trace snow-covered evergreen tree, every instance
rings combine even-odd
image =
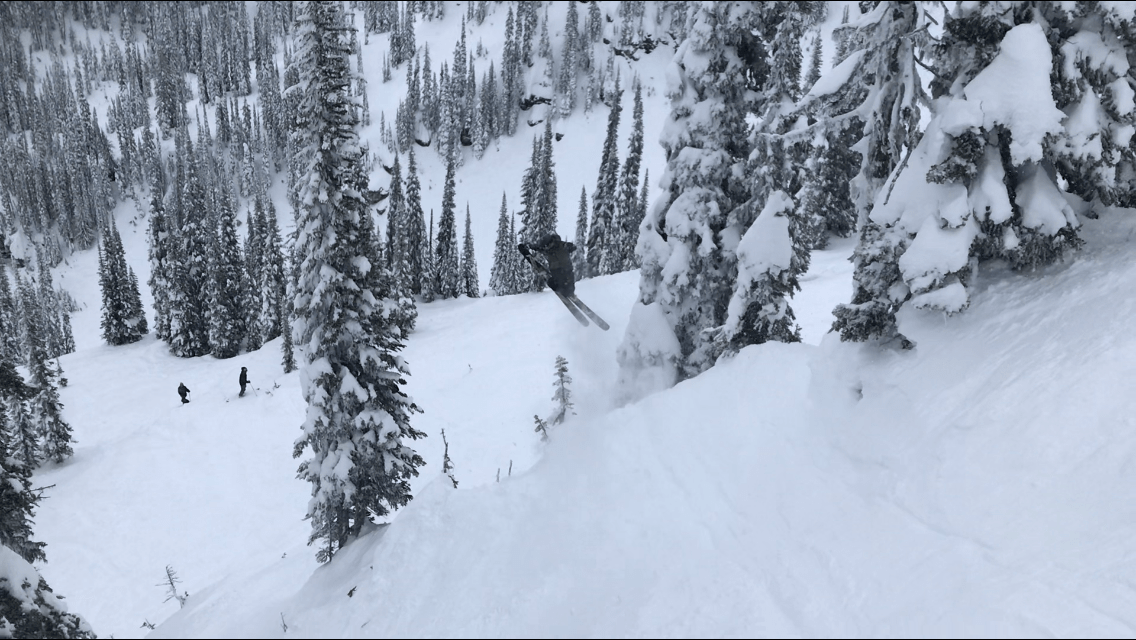
[[[230,358],[239,354],[247,332],[246,321],[247,298],[246,294],[247,280],[245,265],[236,231],[236,214],[229,194],[223,191],[219,196],[219,227],[217,231],[217,251],[212,255],[208,293],[209,305],[209,339],[212,355],[217,358]]]
[[[454,121],[459,132],[468,122],[466,93],[467,73],[467,54],[465,21],[463,17],[461,24],[460,36],[455,45],[453,56],[451,97],[453,101],[452,109]]]
[[[516,133],[519,108],[519,103],[523,88],[521,84],[522,80],[521,64],[515,36],[515,23],[513,9],[510,5],[507,11],[501,69],[502,85],[502,107],[499,111],[503,119],[502,133],[511,137]]]
[[[800,102],[798,108],[783,115],[784,121],[793,122],[804,116],[816,121],[815,125],[787,135],[791,138],[815,137],[819,131],[846,132],[850,128],[864,136],[852,147],[863,154],[859,172],[852,181],[851,191],[861,222],[865,220],[875,198],[893,171],[902,161],[906,151],[918,141],[921,107],[928,104],[917,69],[916,55],[927,43],[928,16],[918,3],[881,2],[866,14],[834,32],[839,51],[844,40],[847,60],[837,54],[838,66],[831,71],[834,77],[844,81],[820,94],[808,94]]]
[[[44,543],[33,540],[32,521],[40,496],[32,488],[30,479],[33,468],[20,463],[13,448],[14,440],[9,417],[13,403],[21,403],[33,392],[26,385],[11,361],[0,359],[0,545],[14,551],[28,563],[45,559]]]
[[[842,63],[848,56],[851,52],[851,45],[855,32],[855,28],[850,23],[850,5],[846,4],[843,8],[842,13],[841,22],[839,26],[833,30],[832,37],[835,48],[832,65],[834,67]],[[857,7],[857,14],[860,14],[860,7]]]
[[[22,558],[6,546],[0,545],[0,637],[23,638],[57,638],[84,639],[97,637],[89,624],[79,616],[68,612],[61,596],[55,594],[29,560]]]
[[[19,320],[16,302],[11,289],[7,268],[0,265],[0,360],[15,363],[24,361],[24,352],[22,342],[19,337]]]
[[[625,270],[639,269],[640,265],[640,260],[638,247],[639,243],[639,232],[642,227],[642,222],[645,217],[648,209],[649,187],[649,171],[644,169],[644,177],[638,198],[637,205],[636,218],[640,222],[632,229],[635,239],[635,243],[628,252],[625,252],[625,262],[623,268]]]
[[[138,342],[149,330],[139,292],[137,280],[127,263],[121,237],[113,220],[104,231],[99,256],[99,280],[102,297],[102,316],[101,323],[103,339],[109,344],[114,346]]]
[[[383,301],[381,309],[385,323],[395,331],[399,339],[405,339],[415,328],[418,313],[414,299],[405,289],[401,288],[395,275],[387,266],[384,258],[380,232],[376,230],[372,214],[368,211],[361,219],[361,235],[373,238],[369,252],[363,256],[373,267],[368,273],[365,283],[371,290],[374,297]]]
[[[1105,60],[1124,49],[1120,16],[1108,7],[1067,7],[1042,3],[1015,5],[1004,11],[983,5],[965,5],[947,15],[943,38],[931,48],[935,114],[919,141],[876,196],[854,257],[856,288],[852,303],[837,306],[835,327],[845,340],[896,339],[904,346],[912,345],[899,331],[895,315],[902,306],[956,313],[969,306],[971,282],[979,266],[989,260],[1002,260],[1019,270],[1055,262],[1080,244],[1078,215],[1065,193],[1106,203],[1129,188],[1116,188],[1131,176],[1131,151],[1111,153],[1116,125],[1133,121],[1132,91],[1124,81],[1117,85],[1117,68]],[[1082,210],[1093,216],[1091,203]]]
[[[295,352],[293,338],[293,330],[291,321],[294,316],[294,299],[290,296],[281,304],[281,317],[283,322],[282,341],[282,358],[281,362],[284,373],[290,373],[296,370],[298,366],[295,357]]]
[[[50,267],[47,262],[47,255],[56,251],[45,246],[42,250],[37,251],[37,266],[36,273],[38,288],[37,293],[42,322],[45,329],[45,354],[50,359],[71,352],[73,347],[64,351],[62,342],[66,332],[61,325],[64,316],[59,293],[55,290]],[[137,282],[134,278],[132,292],[128,290],[127,297],[132,303],[134,312],[144,318],[137,290]],[[133,279],[133,272],[127,267],[128,275]]]
[[[410,292],[415,295],[425,295],[423,289],[424,283],[429,283],[432,291],[432,281],[428,275],[427,260],[432,264],[432,259],[429,255],[428,244],[428,233],[426,227],[425,214],[421,201],[421,185],[417,170],[414,148],[410,148],[407,171],[405,203],[405,231],[406,235],[405,256]]]
[[[727,317],[722,330],[722,338],[727,345],[723,349],[723,353],[732,353],[747,345],[763,343],[772,340],[783,342],[800,342],[800,329],[796,326],[794,314],[787,301],[794,291],[800,289],[793,258],[794,242],[792,227],[796,204],[785,192],[775,191],[767,200],[763,210],[741,239],[736,250],[738,272],[735,289],[728,306]]]
[[[801,87],[802,91],[809,91],[820,77],[822,71],[823,49],[823,45],[820,33],[817,33],[812,40],[809,61],[809,66]]]
[[[521,63],[527,67],[532,67],[534,63],[533,56],[533,38],[536,33],[539,22],[537,11],[540,3],[531,0],[517,3],[517,33],[518,47]]]
[[[538,174],[540,178],[538,195],[535,202],[536,208],[534,217],[525,222],[534,233],[542,235],[554,232],[557,226],[558,213],[557,208],[557,184],[555,162],[553,155],[553,146],[554,138],[551,118],[545,120],[545,129],[543,133]]]
[[[503,192],[498,224],[489,285],[490,295],[509,295],[517,293],[516,283],[512,268],[514,263],[512,254],[517,252],[516,245],[516,240],[511,228],[507,205],[506,196]]]
[[[57,387],[58,375],[46,360],[33,362],[30,368],[32,381],[36,384],[35,394],[30,401],[37,424],[37,429],[41,439],[41,452],[43,460],[57,463],[61,463],[73,454],[72,443],[72,429],[62,416],[63,405],[60,400]]]
[[[546,120],[543,136],[534,139],[530,166],[526,171],[522,184],[522,203],[525,208],[522,214],[522,227],[520,233],[520,241],[529,244],[534,243],[557,230],[557,185],[553,155],[553,136],[551,120]],[[534,277],[530,279],[527,275],[522,278],[531,283],[528,288],[535,291],[544,286],[542,280]],[[531,268],[524,262],[525,273],[531,273]]]
[[[469,207],[467,202],[467,213],[465,219],[465,227],[459,274],[459,290],[461,294],[474,299],[480,295],[477,268]]]
[[[421,72],[422,87],[421,102],[423,124],[429,132],[437,132],[439,124],[438,89],[435,77],[431,67],[430,51],[428,44],[424,46],[422,65],[415,65]]]
[[[830,236],[849,237],[856,230],[857,220],[856,206],[851,197],[851,182],[861,166],[861,154],[852,149],[853,145],[862,137],[862,124],[857,121],[848,121],[834,124],[832,128],[820,134],[814,139],[798,197],[805,231],[802,242],[811,249],[820,249],[826,247]]]
[[[748,185],[741,181],[748,152],[746,119],[753,107],[744,103],[747,86],[738,80],[752,77],[753,56],[762,50],[753,25],[755,6],[731,3],[699,5],[690,18],[688,36],[676,52],[667,90],[672,110],[661,141],[667,153],[668,167],[661,182],[669,191],[648,211],[639,229],[638,251],[642,261],[639,298],[632,310],[629,326],[617,353],[623,382],[631,392],[672,384],[680,377],[694,376],[712,365],[721,346],[711,330],[723,325],[734,286],[732,247],[739,237],[726,235],[728,214],[748,200]]]
[[[18,284],[25,331],[24,339],[28,358],[29,383],[26,408],[22,401],[16,403],[13,421],[18,438],[18,450],[27,468],[33,468],[43,461],[61,462],[72,455],[71,443],[71,428],[62,417],[62,406],[58,394],[56,369],[51,367],[45,332],[47,328],[43,321],[42,299],[30,281],[20,280]]]
[[[638,238],[638,229],[642,219],[639,204],[639,172],[642,160],[644,130],[643,117],[642,86],[640,82],[635,82],[632,132],[629,142],[627,158],[625,162],[619,179],[615,229],[619,246],[617,255],[613,256],[619,263],[611,265],[614,271],[626,270],[634,261],[635,244]]]
[[[288,326],[288,282],[276,211],[270,199],[265,198],[264,206],[265,210],[264,222],[261,228],[262,242],[262,270],[257,281],[261,292],[260,330],[262,335],[262,340],[266,342],[285,334],[285,339],[290,340]]]
[[[402,291],[410,292],[410,283],[407,258],[407,233],[408,217],[402,183],[402,173],[400,160],[397,152],[390,170],[390,181],[387,211],[387,238],[385,259],[386,265],[396,279],[396,286]]]
[[[426,435],[410,426],[409,418],[418,408],[399,388],[408,372],[398,353],[403,347],[398,333],[388,323],[369,286],[379,265],[370,265],[365,256],[373,251],[369,225],[360,220],[369,214],[362,196],[367,181],[357,132],[359,125],[350,106],[349,29],[339,2],[307,2],[300,5],[296,27],[296,54],[294,63],[301,79],[293,90],[299,92],[297,139],[305,141],[312,163],[298,190],[301,203],[296,252],[301,261],[295,302],[296,324],[294,331],[305,358],[302,388],[308,408],[302,435],[296,442],[294,456],[311,451],[298,470],[299,476],[313,484],[308,514],[313,526],[310,542],[322,540],[317,559],[327,561],[369,521],[411,501],[409,480],[425,462],[406,442]]]
[[[40,447],[35,420],[28,405],[29,399],[35,392],[30,388],[27,395],[18,397],[14,396],[7,400],[8,415],[10,434],[8,454],[15,465],[30,472],[38,468],[43,460]]]
[[[556,93],[558,97],[559,113],[562,117],[569,116],[576,107],[577,97],[577,77],[579,65],[579,54],[581,50],[581,37],[579,33],[579,20],[576,2],[570,2],[567,11],[561,50],[561,60],[556,88]]]
[[[618,271],[619,265],[620,238],[616,224],[617,201],[619,197],[619,161],[617,153],[617,136],[620,117],[622,92],[616,78],[607,125],[607,130],[602,152],[596,187],[592,195],[593,207],[587,245],[587,276],[607,275]]]
[[[169,222],[164,209],[161,194],[156,188],[152,195],[149,227],[148,229],[150,276],[148,283],[152,294],[154,313],[154,327],[156,338],[167,342],[170,338],[171,291],[173,287],[172,276],[171,252],[173,240],[170,234]]]
[[[520,191],[520,196],[522,208],[522,228],[520,234],[521,241],[527,243],[535,242],[540,237],[534,225],[530,226],[526,222],[530,217],[535,220],[539,193],[542,185],[540,179],[539,168],[541,152],[541,142],[539,137],[533,136],[529,166],[523,175]]]
[[[172,290],[170,296],[170,352],[180,357],[197,357],[209,352],[209,334],[207,286],[209,282],[209,255],[215,243],[215,232],[210,228],[207,216],[208,209],[205,188],[201,181],[199,162],[185,133],[179,133],[177,137],[182,138],[184,151],[178,162],[178,173],[175,188],[179,189],[177,218],[179,222],[179,231],[173,235],[176,245],[172,254]],[[193,156],[194,160],[188,160],[185,156]]]
[[[248,230],[244,246],[244,270],[243,274],[246,348],[250,351],[258,350],[263,344],[265,332],[263,328],[261,315],[264,305],[265,291],[261,285],[261,281],[265,267],[264,260],[264,229],[266,218],[264,211],[263,198],[258,196],[254,200],[253,207],[246,216]]]
[[[422,247],[421,290],[421,297],[426,302],[430,302],[436,299],[437,295],[436,288],[436,272],[434,242],[434,216],[432,208],[430,212],[429,226],[424,236],[425,241]]]
[[[456,227],[455,178],[455,162],[452,158],[448,161],[443,191],[442,210],[439,220],[434,249],[434,265],[435,271],[434,284],[434,292],[437,297],[443,299],[456,297],[461,294],[460,277],[460,257],[458,251]]]
[[[553,413],[548,422],[552,425],[562,424],[574,406],[571,400],[571,391],[569,385],[573,381],[568,372],[568,361],[562,356],[557,356],[555,363],[555,369],[554,394],[552,399],[556,404]]]
[[[1136,153],[1127,134],[1136,123],[1136,112],[1130,90],[1132,67],[1118,62],[1136,47],[1136,36],[1130,28],[1132,17],[1126,7],[1106,4],[1081,3],[1069,6],[1042,4],[1038,6],[1043,19],[1035,22],[1049,25],[1046,35],[1051,42],[1058,37],[1053,66],[1053,95],[1056,106],[1068,115],[1063,131],[1050,145],[1048,157],[1067,184],[1066,191],[1095,204],[1084,212],[1089,217],[1099,215],[1095,201],[1107,206],[1133,207],[1136,203]],[[1018,9],[1016,21],[1020,22],[1028,17],[1026,10]]]
[[[510,266],[511,279],[514,284],[514,293],[520,293],[525,291],[531,281],[531,267],[528,262],[518,250],[514,250],[508,254],[511,261]],[[516,224],[516,215],[514,211],[510,216],[509,227],[509,235],[514,238],[514,248],[519,242],[520,238]]]
[[[479,108],[478,135],[473,143],[476,157],[480,159],[492,140],[498,138],[501,132],[501,115],[499,109],[500,98],[498,93],[494,63],[491,60],[489,68],[482,82],[481,91],[479,95],[480,104]]]
[[[600,41],[603,33],[603,22],[601,12],[596,1],[592,0],[588,4],[588,14],[586,20],[584,32],[588,42],[595,43]]]
[[[576,224],[574,245],[578,248],[571,255],[574,273],[577,281],[583,278],[587,271],[586,247],[588,227],[588,205],[586,187],[582,185]]]

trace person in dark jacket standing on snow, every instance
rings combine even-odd
[[[552,233],[547,235],[530,245],[524,243],[518,244],[518,250],[533,266],[539,272],[545,276],[548,286],[554,291],[570,299],[574,294],[575,277],[570,253],[576,250],[574,243],[563,241],[558,234]],[[543,257],[543,262],[533,257],[532,252],[539,252]]]
[[[243,397],[245,393],[246,386],[249,382],[247,376],[247,368],[242,366],[241,371],[239,378],[239,382],[241,390],[239,396],[239,397]]]
[[[178,392],[181,398],[181,403],[189,403],[189,400],[187,399],[187,395],[190,391],[188,387],[183,383],[179,383]]]

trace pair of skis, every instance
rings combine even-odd
[[[589,321],[605,331],[609,330],[609,324],[582,302],[574,293],[570,296],[566,296],[559,292],[554,290],[556,295],[582,326],[589,326]],[[546,265],[531,256],[523,254],[535,271],[539,272],[547,279],[550,273]]]
[[[554,292],[561,301],[569,310],[578,321],[584,326],[589,326],[589,320],[605,331],[609,330],[609,325],[593,311],[582,302],[579,299],[576,295],[566,296],[558,292]]]

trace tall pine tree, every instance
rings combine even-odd
[[[171,296],[174,288],[172,255],[173,245],[170,223],[165,211],[162,195],[158,187],[154,187],[151,199],[150,221],[148,232],[150,272],[149,284],[152,296],[155,315],[154,326],[155,334],[158,339],[165,341],[170,340],[171,320]]]
[[[212,356],[222,359],[234,357],[239,354],[246,335],[246,310],[248,306],[246,294],[246,269],[236,231],[236,213],[226,188],[219,195],[219,227],[217,231],[217,249],[212,255],[208,295],[210,312],[209,317],[209,334]]]
[[[587,262],[585,249],[588,235],[588,206],[586,186],[582,186],[578,212],[576,222],[575,243],[577,250],[571,253],[572,262],[575,276],[577,280],[582,279],[587,272]]]
[[[513,271],[513,262],[512,254],[517,252],[516,240],[511,228],[506,201],[506,196],[503,192],[498,225],[489,285],[489,290],[492,295],[509,295],[517,293],[515,277]]]
[[[13,449],[13,439],[9,415],[12,404],[17,402],[22,404],[32,392],[27,386],[11,362],[0,358],[0,544],[13,550],[28,562],[45,560],[44,543],[33,540],[32,521],[40,496],[33,491],[30,480],[32,469],[18,462]]]
[[[426,287],[432,292],[432,282],[427,266],[433,262],[428,248],[429,240],[429,233],[426,228],[425,214],[421,200],[421,185],[417,170],[414,148],[411,147],[408,160],[405,211],[405,254],[407,278],[410,292],[415,295],[427,295],[423,288],[425,283],[431,283]]]
[[[300,263],[296,299],[296,335],[306,359],[303,391],[308,407],[302,435],[296,442],[294,456],[310,451],[297,472],[313,486],[307,514],[313,527],[309,542],[323,541],[316,558],[326,562],[370,521],[408,503],[412,497],[408,480],[425,461],[405,442],[426,435],[410,426],[410,415],[419,409],[400,389],[408,370],[398,354],[403,345],[372,293],[373,274],[367,256],[374,256],[370,225],[361,221],[369,213],[362,195],[367,183],[358,136],[359,124],[351,107],[348,27],[340,2],[307,2],[300,5],[297,20],[295,66],[299,76],[296,139],[304,142],[311,163],[297,190],[300,197],[297,244]]]
[[[669,386],[681,378],[696,375],[714,363],[719,345],[710,330],[722,326],[733,289],[729,238],[722,237],[729,213],[747,200],[744,166],[748,153],[746,117],[752,112],[739,81],[750,77],[754,53],[761,50],[751,23],[754,4],[700,4],[691,16],[689,34],[676,55],[674,68],[678,72],[667,89],[671,104],[671,120],[661,141],[667,154],[667,170],[660,182],[668,187],[665,204],[651,208],[640,228],[641,269],[639,298],[632,310],[628,328],[618,351],[622,380],[630,391]],[[668,340],[659,331],[669,326],[674,340]],[[594,233],[596,250],[602,249],[601,234]],[[589,263],[593,246],[589,243]]]
[[[138,342],[149,330],[141,300],[136,277],[127,264],[120,235],[112,218],[109,226],[104,231],[99,256],[99,279],[102,296],[102,317],[101,324],[104,341],[114,346]]]
[[[460,293],[471,298],[479,297],[479,290],[478,273],[475,255],[473,237],[471,227],[471,220],[468,203],[465,221],[465,227],[461,260],[459,284]]]
[[[607,130],[602,152],[596,188],[592,195],[593,210],[587,243],[587,276],[605,275],[618,272],[620,244],[619,230],[615,227],[618,196],[619,162],[617,151],[617,136],[621,110],[621,92],[617,78],[607,124]]]
[[[434,251],[435,283],[434,291],[438,298],[452,298],[460,294],[459,255],[457,246],[455,200],[455,162],[452,156],[447,165],[442,204],[442,211],[439,220]]]
[[[642,87],[640,82],[635,82],[632,133],[629,141],[628,154],[620,176],[617,206],[617,228],[619,247],[615,258],[619,262],[611,267],[617,271],[629,269],[634,261],[634,251],[642,218],[639,203],[639,172],[642,160],[644,130],[643,115]]]

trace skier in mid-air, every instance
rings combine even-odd
[[[604,330],[608,330],[609,325],[579,300],[574,291],[575,277],[570,253],[576,250],[574,243],[563,241],[557,233],[553,232],[544,236],[532,244],[520,243],[517,248],[537,273],[543,277],[548,285],[580,323],[587,326],[589,318]]]

